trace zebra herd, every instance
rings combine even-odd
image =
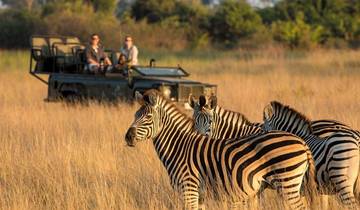
[[[359,171],[359,149],[360,133],[339,122],[327,120],[310,122],[305,116],[293,109],[278,102],[272,102],[264,108],[264,123],[252,123],[242,114],[224,109],[218,105],[215,97],[206,98],[202,96],[197,100],[190,96],[189,103],[193,109],[193,119],[190,118],[156,90],[150,90],[142,94],[136,91],[136,99],[141,106],[135,115],[134,121],[126,133],[125,139],[128,146],[135,146],[138,141],[151,140],[159,157],[167,171],[173,187],[182,193],[186,209],[197,209],[204,206],[204,191],[211,191],[216,194],[222,192],[226,193],[228,199],[234,204],[256,197],[265,188],[275,189],[283,198],[285,202],[293,209],[305,209],[309,206],[302,197],[304,189],[311,189],[307,195],[313,198],[313,193],[329,194],[336,193],[345,205],[356,208],[357,202],[354,195],[354,190]]]

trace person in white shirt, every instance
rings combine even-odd
[[[138,51],[137,47],[133,44],[133,40],[131,36],[127,36],[126,35],[125,40],[123,47],[120,50],[121,53],[125,55],[127,62],[130,65],[138,65]]]

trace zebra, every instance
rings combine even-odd
[[[182,112],[172,103],[155,90],[148,90],[143,95],[136,91],[135,95],[136,99],[141,106],[135,114],[135,118],[125,136],[125,140],[128,146],[135,146],[138,141],[151,140],[159,157],[167,171],[173,188],[182,192],[186,209],[199,209],[199,200],[203,200],[200,193],[207,189],[217,192],[225,192],[231,201],[238,202],[254,197],[264,185],[277,189],[292,209],[304,209],[305,205],[300,196],[300,189],[305,176],[309,171],[310,177],[315,177],[315,168],[311,153],[307,145],[301,138],[289,133],[278,131],[273,131],[266,133],[261,133],[243,138],[236,138],[227,140],[215,139],[202,135],[194,131],[192,119]],[[309,184],[316,187],[316,179],[309,179]]]
[[[212,96],[207,99],[203,94],[199,98],[198,102],[196,102],[193,96],[190,96],[188,102],[193,110],[194,129],[201,134],[209,136],[215,139],[224,139],[244,137],[245,136],[258,133],[263,132],[262,125],[259,123],[253,123],[248,120],[243,114],[225,109],[217,105],[217,100],[216,96]]]
[[[284,105],[277,101],[273,101],[264,108],[263,116],[264,120],[263,128],[267,131],[274,130],[278,130],[290,132],[304,139],[312,152],[315,162],[317,172],[316,176],[323,193],[330,194],[334,193],[331,188],[334,188],[336,193],[345,205],[354,206],[356,205],[356,200],[354,194],[355,183],[359,173],[359,144],[358,142],[351,133],[341,132],[335,132],[323,139],[315,135],[312,130],[311,123],[305,116],[292,108]]]
[[[314,135],[321,137],[321,138],[325,138],[335,133],[340,132],[348,133],[349,135],[353,135],[355,139],[359,142],[359,147],[360,145],[360,131],[356,130],[355,130],[349,126],[341,122],[335,120],[331,120],[326,119],[322,120],[319,120],[311,121],[311,125]]]

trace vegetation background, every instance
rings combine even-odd
[[[259,2],[275,2],[274,6],[259,8],[251,7],[246,0],[223,0],[218,4],[209,4],[210,0],[2,0],[0,11],[0,48],[25,48],[29,46],[28,36],[35,34],[57,34],[78,36],[85,42],[90,34],[95,32],[101,34],[105,47],[118,49],[126,33],[133,35],[137,43],[142,49],[153,50],[167,49],[179,51],[186,49],[223,48],[265,48],[270,45],[278,44],[289,48],[312,49],[320,46],[334,48],[354,48],[359,47],[360,35],[360,1],[356,0],[259,0]]]
[[[111,105],[91,103],[87,106],[43,102],[47,94],[47,87],[28,74],[30,54],[26,50],[29,46],[29,37],[33,34],[54,34],[79,36],[84,42],[92,32],[99,32],[106,47],[119,49],[125,34],[134,35],[136,45],[140,48],[140,63],[146,63],[151,58],[157,58],[162,65],[181,65],[192,74],[191,79],[218,84],[219,104],[229,109],[241,112],[252,121],[261,122],[263,107],[272,100],[278,100],[290,105],[303,112],[311,119],[338,119],[360,130],[360,82],[360,53],[357,49],[360,38],[360,3],[355,0],[279,0],[274,7],[256,8],[250,6],[244,1],[227,0],[218,5],[208,6],[196,0],[138,0],[131,3],[127,1],[101,0],[3,0],[0,12],[0,125],[0,209],[182,209],[181,197],[171,189],[168,177],[150,142],[145,142],[134,149],[125,146],[124,135],[138,106],[125,104]],[[261,209],[285,209],[282,202],[273,191],[267,190],[261,199]],[[226,209],[229,203],[208,198],[206,204],[208,209]],[[330,197],[330,208],[342,209],[335,197]],[[325,204],[317,200],[311,209],[322,209]],[[240,209],[256,209],[252,201],[249,206]]]

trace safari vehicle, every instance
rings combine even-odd
[[[30,74],[48,85],[47,101],[70,100],[84,100],[88,99],[114,101],[131,101],[134,99],[135,91],[143,92],[149,89],[157,89],[163,93],[163,95],[173,101],[185,104],[190,94],[197,97],[202,94],[207,96],[216,95],[217,85],[203,83],[186,79],[190,75],[186,71],[179,66],[175,67],[161,67],[155,66],[153,61],[149,66],[131,66],[121,72],[109,72],[102,74],[90,74],[85,71],[86,60],[84,51],[85,47],[78,38],[74,37],[46,36],[32,36],[31,42]],[[111,50],[106,50],[108,57],[112,60],[113,64],[117,63],[119,53]]]

